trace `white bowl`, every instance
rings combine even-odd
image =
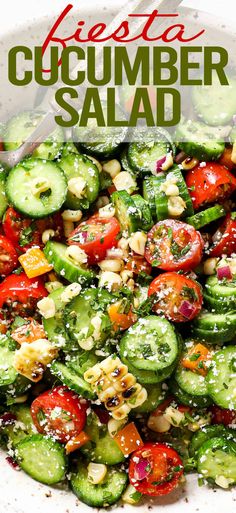
[[[40,484],[33,480],[24,473],[13,470],[5,460],[6,452],[0,451],[0,513],[63,513],[77,513],[92,512],[90,508],[78,501],[74,495],[67,489],[59,487],[49,487]],[[206,486],[198,487],[197,475],[188,475],[184,486],[168,496],[154,500],[147,500],[139,506],[118,505],[116,509],[117,513],[133,512],[137,509],[143,513],[148,513],[151,507],[153,512],[178,513],[222,513],[223,509],[230,513],[235,510],[236,496],[236,490],[224,491],[218,488],[213,490]],[[210,41],[216,45],[230,48],[233,55],[235,44],[235,21],[225,23],[220,19],[204,13],[198,13],[191,9],[181,9],[184,15],[184,20],[190,31],[193,27],[193,32],[203,27],[207,29],[205,35],[199,43],[203,45]],[[44,18],[30,25],[26,25],[16,31],[5,36],[1,43],[0,56],[1,66],[7,67],[7,53],[10,47],[20,43],[30,46],[40,45],[52,24],[52,19]],[[0,100],[2,112],[1,118],[8,118],[22,107],[22,102],[29,108],[33,107],[34,93],[33,88],[25,89],[20,107],[16,89],[8,84],[6,73],[1,77],[1,85]],[[75,23],[76,13],[73,9],[73,16],[67,20],[65,30],[70,30]],[[103,20],[107,18],[107,9],[103,7],[101,14]],[[78,18],[84,16],[84,12],[80,10]],[[91,15],[91,10],[87,12],[87,17]],[[109,12],[112,16],[112,6]]]

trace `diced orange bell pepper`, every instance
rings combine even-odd
[[[139,448],[143,446],[143,442],[137,429],[133,421],[132,423],[127,424],[124,428],[120,430],[114,438],[114,440],[117,444],[124,455],[127,456]]]
[[[207,370],[208,370],[206,363],[210,360],[211,356],[211,354],[207,347],[200,343],[198,343],[191,349],[183,359],[182,362],[183,367],[184,367],[192,371],[200,374],[204,376],[207,374]]]
[[[86,444],[86,443],[90,441],[90,437],[83,431],[81,431],[79,435],[75,437],[74,437],[68,441],[65,447],[66,451],[66,454],[69,454],[77,450],[82,446]]]
[[[31,343],[37,340],[46,338],[46,335],[43,326],[33,319],[31,318],[30,318],[26,320],[25,324],[17,328],[12,332],[11,336],[14,340],[20,344],[25,343]]]
[[[52,270],[53,266],[49,264],[42,250],[37,247],[32,247],[27,250],[24,254],[19,257],[19,261],[23,268],[28,278],[33,278],[39,276],[48,272]]]
[[[6,333],[8,329],[7,325],[1,322],[0,323],[0,334],[4,334]]]
[[[115,303],[110,305],[108,309],[108,313],[113,326],[114,331],[122,330],[126,330],[127,329],[135,323],[137,319],[137,316],[133,313],[131,309],[130,309],[128,313],[123,313],[119,310],[121,310],[121,305],[122,301],[119,301]]]

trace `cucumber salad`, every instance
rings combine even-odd
[[[166,495],[183,484],[187,473],[192,472],[198,474],[199,484],[227,489],[236,484],[236,263],[236,134],[234,128],[226,142],[204,139],[209,126],[198,121],[190,123],[184,121],[173,138],[164,130],[159,141],[149,138],[125,144],[123,131],[118,135],[108,134],[104,143],[60,142],[63,138],[59,128],[28,157],[11,169],[0,169],[0,410],[0,440],[8,462],[41,483],[52,485],[65,482],[81,502],[96,508],[107,507],[120,501],[134,505],[145,499]],[[19,146],[41,119],[42,113],[23,112],[12,118],[4,128],[2,149],[11,150]]]

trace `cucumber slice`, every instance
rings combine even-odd
[[[71,153],[62,157],[59,162],[60,168],[63,170],[68,181],[73,178],[81,177],[86,183],[82,199],[77,198],[73,193],[68,190],[65,205],[70,209],[78,210],[79,209],[88,209],[91,203],[95,201],[98,195],[99,191],[99,173],[97,167],[87,156]]]
[[[4,138],[4,145],[6,150],[15,150],[30,136],[45,116],[44,112],[30,111],[25,111],[11,118],[7,125]],[[33,157],[49,160],[53,160],[58,157],[63,147],[63,141],[64,139],[63,130],[58,126],[54,132],[41,144],[33,151]]]
[[[112,298],[106,290],[92,288],[90,289],[85,289],[66,306],[64,313],[64,320],[69,337],[73,340],[77,342],[78,346],[83,347],[85,342],[89,339],[93,342],[94,346],[99,346],[105,342],[111,332],[111,324],[109,316],[107,312],[107,305],[111,302]],[[95,325],[93,324],[93,320],[98,317],[101,319],[99,333],[95,329]]]
[[[208,393],[207,385],[205,377],[188,369],[184,368],[180,360],[175,373],[174,378],[182,390],[187,393],[191,395],[198,396],[207,395]],[[185,345],[181,360],[185,357],[189,350],[195,345],[195,341],[188,340]]]
[[[235,298],[228,299],[224,298],[219,298],[211,296],[205,292],[203,293],[204,299],[204,303],[207,309],[215,313],[220,313],[224,312],[227,313],[233,310],[235,306]]]
[[[205,287],[206,287],[207,294],[217,299],[222,300],[232,301],[236,301],[236,283],[233,281],[225,281],[227,280],[222,281],[218,280],[217,276],[211,276],[207,278],[207,279]],[[234,310],[234,308],[231,309]],[[234,305],[235,307],[235,302]]]
[[[158,371],[170,366],[176,359],[178,355],[178,341],[173,327],[169,321],[163,318],[152,315],[138,320],[132,327],[128,329],[122,340],[124,351],[131,363],[138,369],[145,370]]]
[[[133,199],[135,205],[139,211],[141,219],[140,220],[140,224],[139,229],[145,231],[145,232],[149,231],[152,227],[154,223],[152,218],[150,209],[148,204],[142,196],[138,194],[134,194],[136,195],[132,195],[132,201]]]
[[[228,76],[229,85],[225,86],[221,85],[217,76],[215,75],[211,85],[203,86],[194,86],[192,95],[194,108],[198,116],[206,123],[213,126],[225,125],[231,121],[236,111],[236,100],[235,95],[236,81]]]
[[[155,199],[159,190],[159,182],[163,183],[165,178],[163,174],[159,176],[151,176],[145,177],[145,178],[143,182],[143,196],[149,205],[152,217],[155,223],[157,220],[156,203]]]
[[[120,162],[123,170],[130,173],[132,175],[134,175],[134,172],[132,168],[129,163],[128,156],[128,147],[126,147],[122,152],[120,156]]]
[[[34,479],[42,483],[49,485],[55,484],[63,480],[64,480],[67,466],[67,461],[64,449],[59,443],[48,437],[47,438],[40,434],[36,434],[34,435],[28,436],[18,443],[16,447],[16,456],[19,466]]]
[[[6,183],[6,194],[10,202],[16,210],[27,216],[34,218],[40,218],[45,217],[59,210],[64,202],[66,197],[67,189],[67,183],[65,175],[58,165],[54,162],[34,158],[30,158],[22,161],[10,171]],[[48,190],[39,194],[34,194],[37,179],[38,183],[46,181],[48,185]]]
[[[88,479],[87,464],[79,461],[76,474],[72,474],[71,481],[71,486],[74,493],[81,501],[89,506],[99,508],[107,507],[117,502],[121,497],[126,487],[127,483],[128,477],[125,471],[121,471],[116,468],[108,470],[105,480],[102,484],[94,485]]]
[[[123,362],[127,366],[129,370],[136,378],[138,382],[146,387],[146,385],[156,384],[161,382],[170,377],[174,370],[177,364],[177,360],[171,365],[159,371],[144,370],[138,369],[124,356],[125,351],[124,346],[121,340],[120,347],[120,355]]]
[[[174,178],[178,187],[179,191],[179,195],[184,201],[186,206],[185,209],[180,217],[184,217],[193,214],[194,212],[191,198],[188,191],[185,181],[181,172],[178,167],[176,167],[156,183],[155,194],[155,201],[157,220],[160,221],[171,217],[169,213],[168,206],[168,197],[165,192],[161,190],[161,185],[169,181]]]
[[[94,351],[82,351],[78,353],[78,349],[75,354],[71,353],[70,353],[66,359],[66,365],[71,369],[77,374],[83,377],[85,372],[90,368],[97,364],[101,359],[101,356],[100,358],[96,355]]]
[[[179,402],[184,405],[188,406],[192,408],[205,408],[211,404],[212,404],[212,399],[208,396],[197,396],[191,395],[184,391],[178,384],[175,379],[171,378],[169,385],[170,390],[176,398],[178,402]]]
[[[17,378],[18,374],[16,370],[13,365],[14,358],[15,352],[15,347],[16,347],[14,342],[9,340],[5,335],[0,335],[0,387],[4,387],[4,386],[13,384]]]
[[[208,393],[216,404],[222,408],[231,409],[236,409],[236,346],[231,345],[224,348],[215,353],[212,363],[212,366],[209,371],[206,379],[208,386]]]
[[[43,317],[43,323],[44,329],[50,342],[52,342],[66,351],[67,344],[70,344],[65,328],[63,318],[63,312],[65,305],[61,300],[61,293],[64,291],[65,287],[62,287],[49,294],[49,298],[53,300],[55,305],[55,316],[47,319]]]
[[[166,391],[162,390],[162,385],[163,384],[160,383],[153,385],[146,385],[145,387],[147,391],[148,395],[146,400],[142,405],[137,407],[130,411],[135,415],[137,413],[149,413],[156,409],[164,400],[166,396]]]
[[[179,125],[176,131],[176,138],[179,142],[178,143],[178,147],[183,151],[190,157],[194,157],[202,161],[206,161],[217,160],[222,154],[224,152],[225,144],[223,141],[219,141],[215,140],[215,129],[204,124],[199,122],[192,122],[192,120],[188,120]]]
[[[44,248],[44,252],[48,262],[52,264],[56,273],[64,278],[70,282],[78,282],[84,284],[93,280],[94,276],[93,271],[84,266],[83,267],[75,263],[70,259],[66,255],[67,246],[61,243],[52,241],[48,241]]]
[[[20,405],[12,406],[11,411],[16,417],[16,422],[7,426],[4,428],[2,428],[4,432],[7,436],[9,440],[14,447],[22,440],[26,437],[35,433],[36,429],[33,423],[29,406],[24,404]]]
[[[143,137],[140,136],[139,141],[131,143],[128,148],[128,161],[133,171],[137,173],[148,174],[152,173],[155,174],[156,170],[157,161],[161,158],[167,155],[171,150],[175,154],[175,147],[172,142],[171,138],[167,131],[163,130],[156,130],[155,133],[155,142],[151,134],[146,134],[144,143]]]
[[[186,222],[191,225],[197,230],[212,222],[217,220],[226,215],[226,213],[223,207],[219,205],[215,205],[215,206],[209,208],[201,212],[196,213],[196,214],[186,218]]]
[[[236,482],[236,443],[232,441],[223,438],[215,437],[205,442],[200,449],[198,455],[197,468],[198,472],[204,479],[208,479],[212,482],[213,479],[217,484],[217,478],[222,477],[230,480],[230,485],[235,484]]]
[[[7,174],[0,166],[0,220],[1,220],[4,214],[8,204],[7,201],[5,190],[5,186]]]
[[[116,191],[111,195],[112,202],[115,208],[117,218],[120,224],[122,231],[126,231],[130,234],[138,230],[140,225],[140,215],[141,215],[139,210],[136,206],[131,196],[125,191]]]
[[[220,343],[229,341],[233,338],[236,333],[236,314],[234,311],[223,314],[212,313],[207,311],[203,311],[192,321],[192,332],[198,336],[198,338],[202,335],[203,340],[208,340],[214,343]]]
[[[231,440],[236,442],[236,430],[226,428],[224,425],[218,424],[216,425],[209,425],[205,426],[195,433],[194,434],[191,440],[189,448],[189,452],[191,457],[196,457],[201,446],[207,441],[213,438],[218,437],[222,437],[227,440]]]
[[[96,397],[88,383],[81,377],[75,372],[62,363],[55,360],[50,366],[50,370],[53,375],[59,378],[63,385],[67,386],[70,389],[76,392],[77,394],[89,399],[93,399]]]
[[[108,465],[114,465],[123,462],[125,458],[118,445],[110,435],[107,429],[106,425],[100,423],[97,416],[92,412],[87,419],[87,423],[84,430],[90,437],[91,441],[81,447],[81,451],[88,459],[97,463],[102,463]]]

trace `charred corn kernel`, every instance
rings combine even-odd
[[[127,375],[128,375],[128,367],[125,365],[121,363],[119,363],[111,372],[107,373],[107,375],[108,379],[112,382],[118,383],[117,379],[119,381]]]
[[[199,164],[199,160],[194,157],[193,158],[187,157],[182,163],[182,169],[186,170],[190,170],[197,166]]]
[[[183,422],[185,418],[185,414],[177,409],[171,406],[168,406],[163,415],[166,420],[173,426],[178,426]]]
[[[129,194],[131,194],[136,190],[137,186],[137,184],[135,180],[129,172],[123,171],[122,170],[113,180],[113,182],[115,186],[118,191],[122,190],[126,190]]]
[[[128,251],[129,247],[129,238],[122,237],[118,242],[118,248],[122,249],[124,251]]]
[[[71,210],[67,209],[69,210],[64,210],[62,213],[62,217],[64,221],[75,222],[79,222],[82,218],[83,214],[81,210]]]
[[[36,177],[31,183],[31,191],[34,196],[39,196],[44,192],[45,192],[50,189],[51,185],[49,180],[40,178],[41,177]]]
[[[97,380],[94,386],[96,388],[97,388],[99,392],[99,390],[104,391],[110,387],[111,385],[111,383],[108,377],[109,376],[107,376],[103,374],[100,379]]]
[[[119,392],[123,392],[128,389],[129,389],[135,385],[136,383],[136,379],[133,375],[133,374],[127,372],[127,374],[120,379],[118,377],[118,379],[114,384],[115,389]]]
[[[42,235],[42,240],[43,244],[45,244],[51,239],[55,236],[55,231],[52,229],[48,229],[44,231]]]
[[[166,155],[166,159],[165,161],[162,165],[162,171],[166,171],[172,167],[174,163],[173,156],[172,152],[170,152]]]
[[[25,394],[14,398],[14,403],[17,404],[21,404],[25,403],[28,399],[28,394]]]
[[[168,211],[171,216],[176,217],[181,216],[184,211],[186,207],[186,204],[183,199],[179,196],[172,196],[168,198]]]
[[[37,341],[30,343],[32,344],[24,343],[22,344],[19,350],[15,352],[13,364],[16,370],[22,375],[34,382],[38,382],[42,377],[46,366],[56,357],[58,353],[58,349],[53,346],[47,339],[38,339]]]
[[[112,415],[115,420],[121,420],[126,419],[130,411],[130,410],[129,406],[125,403],[123,404],[113,411],[112,410]]]
[[[108,203],[108,204],[101,208],[99,208],[99,217],[102,218],[108,219],[114,217],[115,213],[115,209],[111,203]]]
[[[72,193],[76,198],[81,199],[85,196],[86,192],[86,186],[87,184],[85,180],[81,177],[75,177],[68,180],[68,191]]]
[[[217,476],[215,479],[215,483],[219,486],[224,489],[228,489],[229,487],[234,481],[232,478],[226,478],[226,477],[222,475],[223,476]]]
[[[129,289],[130,291],[134,291],[135,286],[135,282],[134,279],[130,278],[127,282],[126,285]]]
[[[98,315],[97,315],[93,317],[90,322],[94,329],[93,333],[92,334],[93,338],[95,341],[99,340],[101,336],[101,332],[102,320],[100,316]]]
[[[105,259],[99,262],[98,264],[101,270],[104,271],[119,273],[122,269],[124,267],[124,263],[122,259],[118,259]]]
[[[234,142],[232,150],[231,159],[231,160],[235,165],[236,163],[236,142]]]
[[[121,272],[120,275],[124,284],[126,284],[129,280],[133,278],[133,272],[129,270],[125,270]]]
[[[77,264],[83,264],[87,263],[87,255],[84,250],[82,250],[79,246],[75,245],[70,245],[66,250],[66,257],[73,261]]]
[[[63,303],[67,303],[71,301],[72,299],[80,294],[81,290],[81,285],[75,282],[73,283],[72,283],[65,288],[61,294],[61,300]]]
[[[90,462],[87,468],[88,472],[88,481],[96,485],[97,484],[99,484],[103,482],[107,473],[107,468],[105,464],[102,464]]]
[[[112,413],[112,411],[123,405],[125,401],[123,399],[120,394],[117,393],[117,394],[110,398],[105,402],[104,403],[105,408]]]
[[[73,230],[74,230],[74,223],[71,221],[65,221],[65,219],[63,223],[64,235],[67,239],[68,238]]]
[[[137,308],[139,307],[140,303],[139,299],[138,298],[134,298],[133,302],[134,308],[138,309]]]
[[[96,365],[88,369],[84,374],[84,378],[88,383],[92,384],[99,380],[102,375],[102,369],[100,365],[98,364],[96,364]]]
[[[21,255],[18,259],[24,270],[28,278],[33,278],[44,274],[52,270],[53,266],[49,264],[44,254],[39,247],[32,247],[27,250],[23,255]]]
[[[45,283],[45,287],[49,294],[58,289],[64,286],[63,285],[61,282],[57,281],[51,281],[53,282],[49,282]]]
[[[110,356],[104,360],[99,364],[101,369],[105,374],[109,374],[109,373],[114,371],[114,368],[115,370],[117,366],[122,364],[121,360],[117,357],[114,357]]]
[[[203,266],[203,270],[204,274],[210,276],[210,275],[214,275],[216,272],[216,268],[219,261],[219,258],[215,258],[211,257],[213,258],[209,258],[204,262]]]
[[[123,251],[119,248],[112,248],[107,250],[106,257],[109,259],[123,259]]]
[[[101,172],[103,168],[102,164],[94,157],[90,155],[88,156],[87,154],[87,156],[97,167],[99,172]]]
[[[153,431],[159,433],[164,433],[169,431],[171,427],[171,425],[169,422],[162,414],[157,416],[151,414],[149,417],[147,424],[148,428]]]
[[[99,398],[102,402],[106,402],[113,398],[113,397],[117,395],[117,393],[114,387],[110,383],[110,386],[101,391],[99,389]],[[100,382],[98,383],[101,383],[101,379]]]
[[[92,349],[94,347],[95,341],[93,337],[89,337],[78,341],[79,346],[86,351],[88,351]]]
[[[177,185],[173,184],[168,184],[166,188],[165,187],[165,192],[166,196],[178,196],[179,194],[179,189]]]
[[[56,308],[55,309],[55,304],[52,298],[46,297],[39,301],[38,300],[37,306],[41,315],[46,319],[50,318],[55,316]]]
[[[97,200],[96,205],[97,209],[100,209],[104,207],[109,204],[110,204],[110,200],[109,200],[108,196],[103,195],[105,196],[100,196]]]
[[[113,272],[107,271],[102,271],[99,277],[99,286],[103,288],[107,288],[110,291],[115,291],[119,290],[122,286],[123,285],[122,278],[117,274]]]
[[[122,496],[122,501],[127,504],[133,505],[138,504],[142,496],[142,494],[138,492],[137,491],[130,483]]]
[[[116,159],[113,159],[109,161],[104,163],[103,166],[103,171],[104,171],[110,175],[113,180],[121,171],[121,166],[120,162]]]
[[[140,231],[136,231],[138,232],[133,233],[130,238],[129,241],[129,245],[132,250],[136,253],[143,256],[145,252],[145,247],[147,240],[147,236],[144,232]]]
[[[122,429],[126,423],[128,419],[116,420],[112,418],[108,421],[107,427],[108,429],[108,431],[111,437],[115,437],[118,432],[118,431]]]
[[[134,395],[127,403],[131,409],[136,408],[142,405],[146,400],[148,396],[145,388],[141,387],[141,391],[140,389],[137,394]]]

